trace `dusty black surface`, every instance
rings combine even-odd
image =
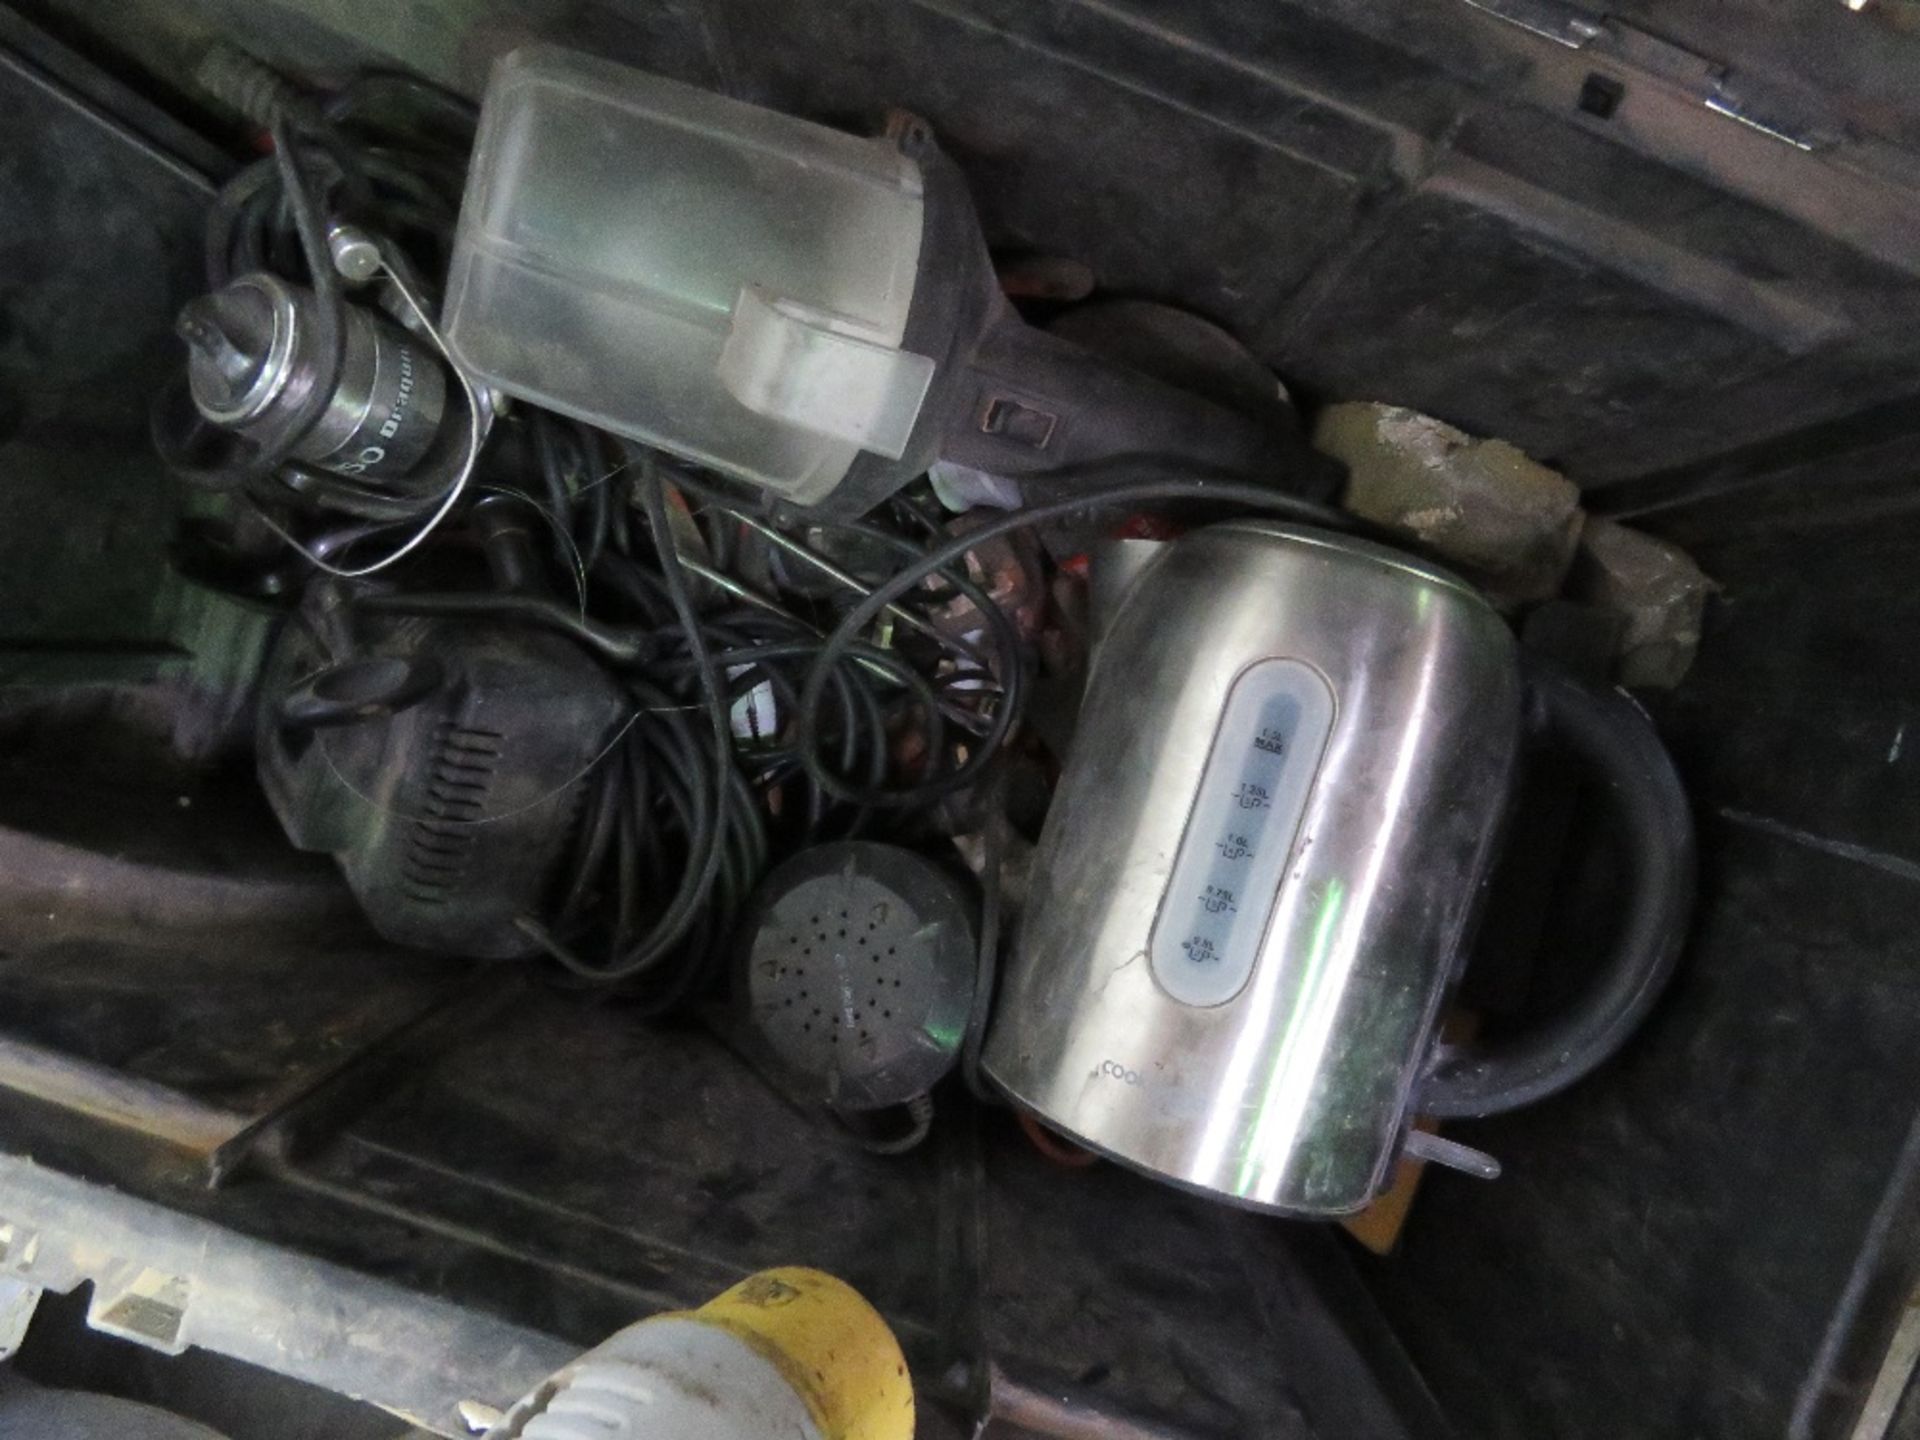
[[[212,192],[209,182],[172,162],[157,162],[120,138],[98,116],[72,106],[57,81],[0,69],[0,131],[14,138],[0,167],[0,473],[5,475],[7,553],[0,571],[0,678],[27,659],[10,653],[32,646],[164,653],[171,646],[165,597],[166,549],[183,497],[146,454],[146,402],[154,377],[172,360],[171,311],[191,291],[200,274],[199,219]],[[85,527],[70,523],[80,513],[98,517]]]
[[[659,1029],[573,993],[537,991],[439,1054],[402,1067],[344,1126],[291,1165],[267,1165],[216,1194],[186,1159],[28,1103],[0,1104],[9,1148],[586,1344],[641,1315],[697,1303],[759,1267],[815,1264],[854,1282],[893,1320],[930,1389],[956,1353],[946,1313],[959,1291],[980,1316],[978,1351],[1030,1382],[1063,1387],[1197,1436],[1433,1433],[1425,1400],[1324,1231],[1265,1222],[1168,1191],[1113,1169],[1065,1171],[1034,1154],[1005,1114],[982,1117],[975,1177],[965,1101],[947,1094],[935,1143],[907,1158],[865,1154],[820,1113],[793,1106],[702,1028]],[[83,971],[0,933],[0,988],[10,1013],[59,1015],[62,1027],[35,1027],[33,1039],[234,1108],[261,1097],[241,1081],[294,1080],[371,1030],[370,1017],[406,1013],[437,971],[404,954],[315,953],[235,928],[162,965],[136,936],[93,941]],[[977,1273],[952,1269],[951,1234],[976,1227],[983,1239]],[[138,997],[146,1045],[125,1053],[81,1024],[133,1040],[122,1006]]]
[[[1507,1175],[1490,1189],[1435,1175],[1397,1260],[1369,1269],[1429,1379],[1463,1432],[1494,1436],[1832,1434],[1863,1366],[1870,1373],[1913,1278],[1910,1138],[1920,1114],[1920,781],[1905,736],[1917,679],[1910,637],[1920,614],[1909,563],[1920,528],[1902,524],[1766,526],[1697,553],[1723,586],[1696,671],[1658,710],[1697,803],[1705,865],[1697,931],[1669,999],[1611,1070],[1534,1112],[1460,1128],[1460,1137],[1506,1159]],[[1879,1251],[1868,1240],[1883,1204],[1896,1231]]]
[[[1911,1133],[1920,1094],[1920,738],[1905,729],[1915,683],[1915,284],[1909,273],[1618,137],[1569,94],[1543,110],[1537,55],[1455,0],[1395,8],[1225,0],[1148,13],[1093,3],[628,3],[367,7],[156,4],[37,7],[181,83],[199,40],[222,29],[268,53],[333,66],[382,47],[471,88],[492,55],[537,32],[800,112],[866,122],[892,102],[926,113],[964,164],[997,244],[1082,257],[1108,290],[1176,301],[1223,323],[1315,396],[1392,399],[1516,441],[1689,542],[1724,587],[1695,676],[1656,708],[1699,804],[1706,877],[1697,937],[1670,1000],[1617,1064],[1551,1106],[1459,1132],[1508,1164],[1495,1187],[1431,1176],[1401,1254],[1366,1271],[1461,1434],[1495,1436],[1838,1434],[1912,1279]],[[180,505],[144,452],[139,411],[196,254],[198,189],[172,171],[127,180],[98,154],[50,164],[41,147],[84,151],[101,137],[32,85],[5,100],[12,146],[0,171],[0,654],[9,682],[38,674],[35,715],[0,732],[44,783],[91,759],[112,786],[7,796],[13,823],[154,866],[203,907],[193,927],[128,902],[126,870],[99,871],[107,915],[47,927],[44,887],[12,895],[0,996],[5,1029],[227,1105],[253,1104],[418,1001],[427,970],[312,924],[299,875],[268,867],[296,939],[208,922],[208,877],[248,862],[241,822],[189,783],[135,791],[186,715],[245,670],[232,632],[184,623],[163,573],[164,531]],[[959,1144],[893,1163],[862,1154],[784,1103],[701,1030],[647,1031],[610,1008],[545,990],[503,1022],[396,1076],[295,1167],[211,1194],[182,1163],[27,1106],[4,1116],[8,1144],[306,1248],[590,1342],[633,1314],[698,1298],[757,1263],[810,1260],[869,1287],[921,1353],[939,1354]],[[1421,1412],[1319,1233],[1246,1218],[1109,1171],[1058,1173],[996,1118],[984,1124],[985,1344],[995,1356],[1210,1435],[1372,1434]],[[1884,14],[1688,2],[1671,11],[1673,31],[1780,74],[1805,61],[1869,129],[1914,138],[1911,92],[1892,88],[1912,45]]]

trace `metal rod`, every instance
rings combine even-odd
[[[776,602],[724,573],[680,554],[679,563],[691,573],[711,583],[741,601],[803,628],[815,636],[823,636],[823,632]]]
[[[872,588],[803,544],[744,513],[715,505],[719,509],[760,534],[780,548],[806,561],[834,580],[865,598],[872,594]],[[984,666],[984,660],[975,648],[922,619],[911,611],[896,604],[888,604],[885,611],[916,631]]]
[[[686,570],[750,605],[783,618],[817,637],[824,638],[824,632],[758,592],[719,571],[681,555],[678,560]],[[976,735],[983,733],[985,722],[981,716],[948,702],[942,702],[940,708],[945,717]],[[855,657],[854,662],[890,686],[896,686],[901,683],[881,666]]]
[[[247,1127],[250,1118],[206,1103],[156,1083],[122,1074],[112,1069],[24,1041],[0,1037],[0,1089],[30,1098],[203,1155],[211,1154]]]
[[[373,1404],[444,1437],[471,1434],[466,1418],[476,1405],[498,1411],[578,1354],[579,1346],[226,1230],[206,1220],[57,1173],[18,1156],[0,1154],[0,1212],[12,1234],[5,1261],[9,1277],[63,1294],[92,1281],[91,1327],[173,1355],[190,1345]]]
[[[1030,1434],[1056,1440],[1190,1440],[1186,1434],[1129,1414],[1065,1386],[1043,1390],[1008,1375],[996,1365],[991,1368],[991,1419]]]

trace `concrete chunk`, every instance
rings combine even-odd
[[[1342,403],[1325,409],[1313,434],[1317,448],[1345,463],[1351,471],[1344,504],[1357,515],[1405,534],[1485,588],[1498,601],[1511,604],[1543,600],[1558,594],[1568,573],[1584,520],[1578,487],[1559,473],[1535,462],[1507,441],[1474,439],[1454,427],[1407,409],[1372,403]]]
[[[1573,568],[1570,591],[1573,598],[1612,610],[1626,621],[1617,656],[1616,677],[1623,685],[1671,689],[1685,676],[1697,652],[1707,598],[1718,588],[1685,553],[1673,545],[1606,518],[1592,517],[1587,521]]]

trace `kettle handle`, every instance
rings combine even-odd
[[[1694,829],[1687,797],[1668,753],[1640,708],[1620,690],[1593,688],[1543,666],[1528,676],[1528,721],[1597,771],[1627,838],[1630,874],[1620,934],[1588,993],[1568,1012],[1513,1038],[1491,1045],[1470,1045],[1441,1053],[1418,1091],[1413,1109],[1437,1118],[1490,1116],[1533,1103],[1578,1082],[1616,1052],[1645,1016],[1673,974],[1691,913],[1697,875]]]

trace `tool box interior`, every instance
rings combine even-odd
[[[239,1439],[475,1432],[551,1369],[642,1315],[684,1308],[769,1265],[818,1266],[857,1287],[900,1336],[927,1436],[1861,1437],[1920,1432],[1913,1303],[1920,1254],[1920,690],[1920,485],[1920,9],[1909,0],[1398,0],[1121,0],[473,0],[378,7],[338,0],[38,0],[0,11],[0,1341],[5,1374],[160,1404]],[[1072,735],[1153,723],[1095,675],[1081,714],[1072,652],[1087,645],[1085,534],[1010,532],[974,551],[972,592],[911,587],[822,639],[898,562],[818,538],[869,514],[963,534],[923,493],[929,464],[965,523],[1003,513],[1006,476],[1067,516],[1095,451],[1052,471],[1000,464],[995,447],[1106,432],[1046,397],[1101,393],[1099,306],[1143,302],[1157,319],[1128,338],[1261,397],[1149,429],[1137,397],[1098,414],[1216,475],[1270,446],[1286,523],[1342,497],[1329,416],[1362,403],[1436,427],[1441,453],[1498,440],[1570,482],[1572,581],[1495,596],[1523,651],[1627,688],[1683,782],[1698,874],[1669,978],[1592,1072],[1512,1113],[1446,1120],[1383,1173],[1371,1210],[1340,1225],[1173,1173],[1012,1083],[1014,1041],[979,1058],[977,978],[965,944],[923,1082],[877,1064],[821,1105],[766,1055],[854,1072],[785,1020],[786,991],[756,992],[757,1042],[735,1001],[792,901],[756,889],[806,802],[827,829],[941,857],[928,875],[820,866],[935,930],[993,874],[983,953],[1038,941],[1024,875]],[[674,440],[706,402],[602,368],[608,400],[574,407],[517,378],[547,351],[494,343],[506,305],[469,188],[441,328],[426,323],[450,261],[422,243],[378,343],[416,345],[447,415],[433,446],[521,446],[580,523],[484,494],[370,586],[368,659],[314,671],[353,571],[413,534],[385,511],[303,530],[313,499],[246,508],[264,481],[187,483],[156,400],[193,360],[242,385],[245,309],[213,213],[239,174],[269,174],[316,109],[393,84],[399,118],[338,165],[346,189],[426,134],[451,178],[415,201],[451,236],[473,114],[502,56],[530,53],[646,74],[821,127],[914,158],[911,183],[799,135],[802,179],[834,175],[880,218],[925,201],[919,297],[956,193],[978,218],[981,326],[1025,386],[930,460],[922,430],[956,370],[909,316],[890,332],[742,287],[721,375],[752,334],[819,346],[842,396],[874,367],[874,407],[786,432],[798,392],[754,390],[754,439]],[[445,780],[441,828],[369,839],[329,807],[332,781],[363,801],[397,751],[351,748],[373,712],[431,722],[446,765],[529,735],[550,747],[525,806],[646,740],[690,853],[715,833],[693,941],[613,975],[564,937],[652,925],[679,872],[599,789],[542,831],[498,829],[486,887],[443,905],[464,781]],[[1516,1034],[1577,1002],[1626,912],[1639,841],[1601,838],[1577,764],[1528,759],[1443,1033]],[[996,776],[905,810],[796,798],[821,763],[939,779],[1002,743],[981,718],[1023,662],[1039,677]],[[586,612],[600,552],[648,556],[664,533],[700,571],[636,566],[631,609],[661,634],[742,589],[787,608],[678,650]],[[712,711],[744,746],[770,727],[830,725],[846,705],[845,752],[707,808]],[[808,696],[804,665],[703,708],[694,681],[739,665],[740,637],[841,654],[867,681]],[[883,672],[917,642],[956,655],[926,703],[948,730],[856,736],[852,710],[928,683]],[[674,264],[751,251],[735,219],[662,170],[650,203],[707,239]],[[260,266],[300,274],[300,207],[285,199],[234,222]],[[1681,569],[1682,621],[1647,577],[1611,572],[1599,538],[1622,526]],[[484,563],[498,593],[538,621],[473,642],[454,593]],[[491,732],[406,690],[459,667],[501,720]],[[811,469],[764,509],[717,481],[804,456]],[[1131,504],[1127,545],[1199,525],[1187,498]],[[514,897],[536,863],[583,878],[538,924]],[[765,975],[794,985],[834,921],[804,916]],[[867,256],[876,219],[808,253],[839,282]],[[667,304],[634,364],[688,373]],[[806,486],[841,469],[842,514],[809,522]],[[586,116],[538,135],[622,156]],[[604,690],[627,642],[662,679]],[[287,469],[366,496],[332,454]],[[1406,542],[1445,566],[1451,513]],[[517,214],[513,244],[581,243]],[[558,581],[557,604],[523,582],[527,555]],[[1639,585],[1646,614],[1606,602],[1607,583]],[[595,446],[593,423],[660,451]],[[517,314],[588,324],[551,298]],[[392,576],[427,571],[435,612]],[[1003,974],[1002,1006],[1045,991]],[[1152,628],[1123,606],[1110,636]]]

